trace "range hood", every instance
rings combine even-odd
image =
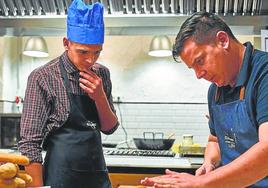
[[[243,32],[247,34],[259,34],[261,29],[268,27],[268,0],[84,0],[85,3],[90,4],[98,1],[104,5],[105,14],[106,34],[110,35],[127,34],[152,34],[156,33],[169,34],[176,34],[181,23],[191,14],[198,11],[205,11],[214,13],[224,17],[229,25],[239,32]],[[66,24],[66,18],[67,8],[70,4],[72,0],[0,0],[0,36],[7,35],[17,36],[34,35],[38,34],[47,36],[52,35],[60,35],[65,34]]]
[[[128,15],[135,14],[181,14],[192,14],[193,12],[200,11],[215,12],[213,13],[227,15],[229,14],[234,15],[262,15],[267,13],[267,0],[84,0],[85,3],[90,4],[95,2],[99,2],[103,3],[105,10],[105,14],[110,15],[124,14]],[[66,15],[67,8],[70,4],[72,0],[0,0],[0,16],[30,16],[37,15],[35,16],[48,15]]]

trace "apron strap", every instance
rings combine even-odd
[[[239,99],[242,100],[244,99],[245,93],[245,86],[242,86],[240,90]],[[215,97],[215,101],[217,102],[219,100],[220,94],[218,87],[216,88]],[[252,61],[252,57],[254,53],[254,47],[251,45],[250,45],[252,49],[251,50],[251,55],[250,59],[251,57],[250,61]]]
[[[219,99],[220,95],[220,93],[218,87],[216,87],[215,98],[216,103]]]
[[[240,92],[239,99],[242,100],[244,99],[245,93],[245,86],[242,86],[240,90]]]
[[[70,100],[71,95],[71,91],[68,91],[68,88],[71,89],[71,87],[67,74],[65,69],[63,63],[62,57],[60,57],[60,68],[61,74],[63,78],[64,85],[66,88],[67,94]]]

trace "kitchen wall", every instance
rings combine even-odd
[[[208,132],[207,121],[205,117],[207,113],[207,108],[206,99],[207,91],[209,83],[203,80],[197,80],[193,71],[188,69],[183,63],[179,64],[174,62],[172,57],[164,58],[155,58],[147,55],[148,50],[152,36],[106,36],[105,41],[104,50],[100,57],[99,61],[110,69],[113,86],[113,92],[114,100],[120,102],[115,104],[121,125],[117,131],[112,135],[107,136],[103,135],[103,139],[108,142],[118,142],[135,137],[141,137],[144,131],[164,132],[166,136],[175,132],[175,137],[179,143],[183,134],[194,134],[194,141],[202,144],[206,143]],[[17,95],[23,98],[29,73],[37,67],[42,65],[61,54],[64,50],[62,46],[62,37],[45,37],[48,46],[50,54],[48,58],[32,58],[25,56],[21,53],[27,37],[0,37],[0,46],[2,50],[0,53],[0,88],[1,99],[13,101]],[[22,108],[22,104],[17,105],[5,102],[0,104],[0,112],[9,113],[20,113]],[[239,36],[239,40],[243,42],[249,40],[259,47],[259,39],[253,36]],[[176,36],[170,36],[172,42]],[[122,127],[124,127],[128,135],[126,135]]]
[[[0,99],[4,98],[2,97],[3,95],[3,73],[2,75],[3,69],[3,58],[0,58],[0,74],[1,72],[0,77],[0,89],[1,87],[0,92]],[[3,43],[4,45],[3,39],[5,38],[0,37],[0,48],[3,49]],[[3,109],[3,103],[0,103],[0,108],[2,112]],[[3,57],[3,50],[0,50],[0,57]]]
[[[2,49],[0,53],[1,57],[0,60],[1,64],[0,68],[1,72],[1,81],[0,79],[1,87],[1,99],[7,101],[12,101],[14,100],[16,95],[18,95],[19,81],[17,78],[19,78],[19,72],[20,60],[21,54],[22,38],[12,37],[1,37],[0,44],[1,49]],[[11,105],[8,103],[1,103],[1,111],[4,112],[14,112],[16,107],[15,105]],[[8,106],[9,107],[7,111],[5,110]]]

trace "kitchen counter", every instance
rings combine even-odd
[[[173,157],[137,156],[131,156],[109,155],[105,155],[105,158],[109,172],[109,175],[113,188],[117,188],[121,185],[130,185],[134,188],[135,187],[140,187],[140,181],[146,177],[151,177],[158,176],[164,174],[167,168],[173,171],[180,172],[184,172],[194,174],[196,170],[203,162],[203,158],[199,157],[190,158],[186,157],[180,157],[178,154]]]
[[[193,158],[186,157],[182,157],[178,154],[175,155],[172,151],[148,150],[126,149],[110,149],[104,148],[104,154],[107,166],[111,168],[113,167],[144,168],[160,168],[167,169],[165,168],[182,169],[195,169],[199,167],[203,162],[203,157],[191,157]]]
[[[159,169],[161,168],[166,169],[164,168],[181,169],[195,169],[199,167],[203,162],[203,158],[201,157],[179,157],[181,156],[177,154],[173,157],[145,156],[132,156],[110,155],[105,155],[104,154],[106,163],[109,168],[114,168],[118,167],[120,168],[124,167],[133,168],[155,168]],[[0,149],[0,152],[11,153],[18,153],[18,151],[9,149]],[[45,157],[45,151],[41,154]]]
[[[105,153],[104,157],[109,171],[109,175],[113,188],[116,188],[121,185],[140,185],[140,180],[146,177],[151,177],[160,175],[165,173],[165,169],[169,169],[178,172],[185,172],[189,173],[194,174],[195,170],[203,163],[203,157],[191,157],[193,158],[186,157],[182,157],[177,154],[173,157],[169,156],[170,157],[156,156],[133,156],[111,155],[106,155]],[[0,149],[0,152],[13,153],[19,153],[15,150],[5,149]],[[45,151],[41,154],[45,157]]]
[[[132,167],[136,167],[157,168],[197,168],[203,162],[203,158],[197,157],[199,158],[195,158],[179,157],[181,156],[177,155],[174,157],[157,157],[137,156],[113,156],[105,155],[105,159],[107,164],[107,166],[116,167],[126,167],[124,166]]]
[[[132,173],[155,174],[163,174],[165,171],[165,169],[170,169],[174,171],[181,172],[186,172],[194,174],[195,170],[199,167],[200,167],[203,162],[203,158],[199,157],[190,158],[186,157],[180,157],[178,154],[174,157],[162,157],[128,156],[109,156],[105,155],[105,158],[106,162],[109,172],[114,173]]]

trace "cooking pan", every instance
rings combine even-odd
[[[133,138],[135,145],[138,149],[147,150],[169,150],[173,144],[175,140],[176,139],[164,139],[164,134],[161,132],[155,132],[157,133],[151,132],[144,132],[143,134],[143,138]],[[147,136],[150,135],[150,137]]]

